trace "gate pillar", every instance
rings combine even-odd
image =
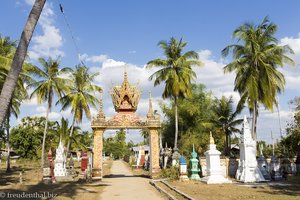
[[[159,141],[158,132],[157,128],[149,128],[150,138],[150,174],[152,178],[156,176],[160,171],[159,160]]]
[[[103,137],[104,129],[101,129],[97,128],[99,129],[94,129],[94,137],[93,158],[93,166],[92,175],[93,179],[102,179],[103,173],[103,167],[102,163],[103,157],[102,153],[103,151]]]

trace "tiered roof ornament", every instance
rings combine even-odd
[[[135,112],[137,109],[141,93],[137,86],[133,86],[129,84],[127,77],[126,65],[124,68],[124,80],[121,86],[115,86],[112,88],[111,95],[114,106],[116,112],[125,112],[123,111]]]
[[[127,76],[126,65],[124,68],[124,79],[121,85],[117,86],[113,86],[110,93],[115,110],[117,113],[112,117],[106,118],[103,111],[102,98],[102,91],[100,91],[100,108],[96,118],[92,122],[92,128],[120,128],[124,127],[129,128],[160,128],[160,117],[157,113],[153,111],[152,104],[152,98],[150,92],[149,105],[149,109],[146,118],[139,117],[136,112],[141,94],[140,90],[138,89],[137,85],[131,85],[128,80]]]

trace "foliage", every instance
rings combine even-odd
[[[233,102],[232,97],[231,95],[228,99],[224,96],[222,96],[221,99],[215,99],[215,106],[213,106],[213,110],[216,116],[216,118],[212,120],[216,127],[216,131],[226,136],[224,153],[227,157],[228,156],[230,155],[231,145],[231,135],[234,133],[238,133],[241,131],[236,127],[239,125],[243,122],[243,119],[236,119],[237,115],[239,114],[241,110],[236,109],[234,112],[233,107]]]
[[[75,120],[77,123],[81,123],[84,112],[88,119],[92,119],[91,118],[90,106],[96,108],[96,103],[99,103],[99,100],[95,96],[95,92],[100,92],[102,88],[92,83],[95,78],[99,73],[91,74],[86,66],[77,65],[75,70],[70,69],[68,70],[71,74],[71,84],[69,84],[69,92],[60,98],[56,104],[60,103],[62,106],[62,111],[70,107],[71,107],[71,111],[74,115],[73,117],[72,128],[70,132],[70,137],[72,137],[73,133],[74,126]],[[69,150],[70,144],[70,139],[67,145],[67,151]]]
[[[28,158],[32,159],[41,157],[42,141],[44,128],[46,120],[45,117],[26,117],[22,119],[20,124],[15,127],[11,129],[11,137],[10,141],[13,148],[17,154],[24,158]],[[70,126],[69,128],[67,120],[62,119],[61,123],[54,121],[48,121],[49,126],[47,134],[47,141],[45,145],[46,152],[50,148],[54,149],[58,146],[60,138],[61,138],[65,145],[69,138]],[[73,146],[72,146],[74,150],[79,149],[84,149],[90,146],[92,142],[92,134],[87,131],[81,131],[79,127],[76,127],[74,134],[72,137],[72,141],[74,141]]]
[[[179,180],[180,173],[179,172],[179,168],[174,166],[169,167],[171,168],[162,169],[159,174],[159,177],[164,178],[168,178],[172,180]]]
[[[21,120],[21,124],[13,128],[11,131],[10,141],[13,148],[16,152],[19,155],[24,158],[29,158],[31,159],[40,157],[41,148],[43,135],[43,131],[45,124],[45,118],[43,117],[26,117]],[[55,122],[49,122],[49,128],[48,130],[49,134],[48,141],[46,144],[46,149],[50,148],[55,138],[55,133],[57,129],[58,124]]]
[[[286,155],[287,153],[287,156],[292,157],[298,154],[299,156],[300,154],[300,97],[297,97],[289,103],[293,104],[295,107],[295,111],[294,118],[293,122],[289,123],[286,129],[287,135],[285,138],[283,138],[279,145],[283,147],[283,150]]]
[[[268,144],[264,141],[257,141],[257,156],[261,155],[260,154],[260,150],[261,150],[260,148],[262,148],[262,153],[264,157],[267,157],[265,158],[270,157],[268,158],[272,157],[272,148],[273,150],[272,144]]]
[[[199,66],[203,64],[198,60],[198,54],[194,51],[189,51],[183,54],[183,49],[187,44],[187,42],[183,42],[182,38],[178,41],[173,37],[171,37],[170,41],[159,41],[158,45],[163,51],[166,59],[156,59],[152,60],[147,63],[147,68],[155,67],[159,67],[158,71],[157,71],[149,77],[150,81],[154,79],[154,86],[156,86],[163,82],[165,83],[165,87],[161,97],[165,98],[170,98],[174,100],[174,104],[175,110],[174,114],[175,116],[175,135],[174,148],[177,149],[178,128],[178,124],[177,103],[178,98],[187,97],[191,95],[191,82],[196,79],[196,73],[193,71],[192,66]]]
[[[212,123],[212,119],[215,119],[215,113],[213,112],[213,108],[215,105],[215,101],[213,97],[211,92],[207,92],[204,85],[192,85],[192,93],[191,97],[184,99],[178,101],[179,131],[179,146],[182,152],[186,157],[190,157],[190,153],[192,149],[193,143],[195,146],[195,148],[198,153],[203,154],[207,150],[207,146],[209,139],[209,132],[212,131],[214,137],[217,145],[218,149],[224,149],[225,135],[220,132],[216,131],[216,124]],[[174,131],[174,103],[173,101],[169,107],[167,104],[162,103],[160,104],[163,112],[164,112],[166,120],[163,124],[162,128],[163,144],[168,143],[168,147],[173,145]]]
[[[111,155],[112,155],[114,159],[119,159],[123,158],[126,153],[128,148],[125,141],[126,137],[126,134],[124,129],[119,129],[121,130],[117,131],[115,136],[114,137],[110,137],[104,140],[104,147],[103,149],[106,154]]]
[[[287,53],[293,53],[292,49],[287,45],[281,46],[278,45],[278,41],[274,36],[277,30],[277,26],[266,17],[265,17],[259,25],[255,25],[248,23],[243,24],[233,31],[233,38],[237,39],[237,44],[233,44],[229,45],[222,50],[222,55],[227,56],[231,50],[234,60],[223,68],[225,73],[234,71],[236,74],[234,90],[240,93],[241,99],[239,103],[241,105],[247,103],[250,111],[253,115],[252,125],[253,137],[256,138],[256,124],[259,104],[264,105],[267,109],[272,110],[274,103],[276,106],[276,95],[284,90],[285,79],[283,74],[278,69],[278,67],[283,67],[285,63],[290,64],[294,64],[293,60],[286,56]]]
[[[36,95],[39,105],[43,102],[47,102],[46,122],[45,124],[43,136],[42,148],[41,167],[44,163],[44,153],[45,148],[46,136],[48,129],[48,116],[51,111],[54,95],[55,93],[59,98],[64,92],[68,91],[66,79],[65,79],[60,76],[63,72],[67,70],[67,68],[60,69],[60,61],[57,59],[52,59],[50,56],[47,61],[43,58],[38,58],[42,68],[37,68],[34,72],[35,76],[36,76],[40,79],[28,85],[29,88],[34,88],[34,90],[30,96],[30,98]]]
[[[58,144],[60,139],[61,139],[65,147],[70,139],[72,141],[72,145],[70,147],[71,150],[81,149],[85,149],[91,145],[92,141],[91,133],[90,133],[87,131],[81,131],[80,127],[76,126],[74,126],[74,134],[70,137],[71,126],[70,128],[69,126],[69,121],[66,119],[62,118],[56,134],[57,134],[55,142],[55,144]]]
[[[142,141],[141,145],[149,145],[149,131],[146,129],[141,129],[140,132],[140,134],[143,138],[143,143]]]

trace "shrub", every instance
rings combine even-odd
[[[179,172],[179,168],[177,167],[172,166],[172,167],[164,169],[161,170],[159,177],[164,178],[168,178],[172,180],[178,180],[180,175]]]

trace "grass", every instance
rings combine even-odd
[[[39,162],[37,161],[20,160],[20,161],[16,163],[12,163],[12,170],[10,173],[6,173],[6,167],[4,163],[1,164],[0,173],[0,192],[4,192],[7,196],[8,193],[13,194],[17,194],[21,195],[24,191],[27,194],[31,194],[38,193],[40,196],[43,192],[55,195],[57,200],[84,199],[88,199],[95,200],[100,198],[100,194],[106,185],[106,184],[100,181],[87,183],[83,177],[79,177],[73,182],[64,183],[46,184],[42,183],[42,171],[40,168]],[[112,163],[111,159],[104,162],[104,170],[103,168],[104,175],[108,174]],[[23,184],[19,184],[19,175],[21,171],[24,171],[23,176]],[[80,163],[75,160],[75,170],[79,172],[80,170]],[[41,199],[40,197],[35,199]]]
[[[300,200],[300,184],[286,184],[284,185],[276,183],[268,184],[268,183],[248,185],[239,183],[232,184],[214,185],[208,185],[204,183],[198,182],[189,181],[185,182],[177,181],[171,181],[170,183],[176,188],[192,197],[196,200],[216,200],[214,199],[223,200],[247,200],[252,199],[275,200]]]

